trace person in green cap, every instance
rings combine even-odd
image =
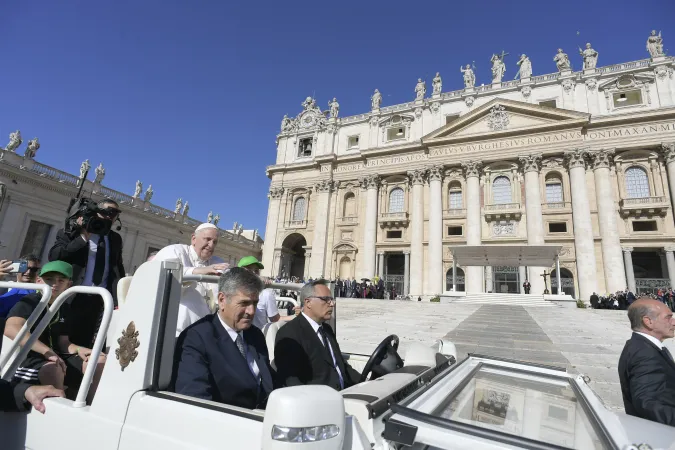
[[[66,378],[79,381],[90,361],[91,349],[77,346],[69,341],[70,324],[68,318],[66,303],[56,313],[37,341],[33,345],[26,358],[17,369],[14,376],[15,382],[33,384],[50,385],[63,390]],[[44,265],[40,272],[38,282],[51,286],[52,291],[50,306],[59,295],[72,286],[73,266],[63,261],[53,261]],[[6,322],[4,334],[14,340],[21,329],[38,305],[42,294],[37,292],[25,296],[10,310]],[[88,402],[92,399],[101,376],[106,357],[101,354],[88,396]],[[48,308],[45,309],[30,331],[32,332],[45,315]],[[23,340],[22,345],[28,340],[31,334],[27,334]]]
[[[261,329],[269,322],[276,322],[280,320],[291,320],[296,316],[286,316],[282,319],[277,308],[275,291],[270,288],[266,288],[260,293],[258,302],[252,324]],[[254,256],[244,256],[238,263],[238,267],[247,269],[259,276],[261,271],[264,267],[262,263]],[[261,277],[266,284],[270,283],[269,279]]]

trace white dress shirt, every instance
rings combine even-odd
[[[209,314],[217,303],[217,285],[212,283],[201,283],[192,282],[183,283],[178,315],[176,337],[188,326]],[[192,275],[195,267],[205,267],[214,264],[224,263],[225,261],[218,257],[214,256],[207,260],[200,260],[194,249],[191,245],[175,244],[163,248],[158,252],[153,261],[179,260],[183,267],[183,275]]]
[[[273,317],[279,314],[276,304],[276,297],[273,289],[267,288],[260,293],[255,315],[254,314],[253,324],[261,330],[267,323],[269,318]]]
[[[332,347],[328,338],[326,336],[326,343],[328,346],[329,351],[333,361],[333,364],[338,374],[340,382],[342,388],[344,388],[344,380],[338,365],[337,365],[334,353]],[[303,311],[301,314],[305,317],[314,330],[319,340],[323,344],[323,340],[320,335],[319,332],[320,325],[307,315]],[[324,332],[325,335],[325,329]]]
[[[252,354],[248,349],[248,344],[243,338],[242,332],[238,332],[233,329],[223,321],[223,320],[218,313],[217,315],[220,322],[231,338],[236,347],[236,340],[239,334],[242,334],[242,340],[245,345],[246,358],[249,368],[253,374],[256,379],[260,380],[260,373],[259,368]]]
[[[661,350],[664,346],[664,344],[656,338],[655,337],[645,333],[634,331],[634,333],[638,334],[646,338],[655,345]]]
[[[93,278],[95,267],[98,244],[101,236],[97,234],[91,234],[88,243],[89,248],[87,266],[86,264],[84,279],[82,285],[85,286],[94,286]],[[101,283],[97,286],[107,288],[107,284],[109,271],[109,265],[110,253],[109,240],[108,236],[104,236],[105,246],[105,262],[103,274],[101,281]],[[83,240],[85,238],[81,236]]]

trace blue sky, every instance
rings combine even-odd
[[[326,110],[329,98],[338,97],[342,116],[366,112],[375,87],[383,93],[383,106],[413,100],[416,78],[426,78],[429,91],[433,74],[440,70],[446,91],[462,88],[460,65],[475,61],[478,84],[488,82],[491,53],[508,51],[506,80],[515,77],[517,54],[526,53],[531,58],[535,75],[556,71],[552,58],[560,46],[571,56],[575,68],[582,66],[575,49],[589,40],[600,54],[599,66],[646,58],[645,41],[651,29],[664,30],[665,49],[675,49],[675,2],[668,0],[539,1],[421,2],[378,1],[304,2],[244,2],[220,0],[128,0],[106,1],[1,0],[0,140],[5,146],[9,132],[20,128],[25,141],[37,135],[42,143],[37,160],[75,174],[84,158],[106,166],[106,185],[132,195],[137,178],[154,187],[154,202],[171,209],[179,196],[191,202],[191,216],[204,220],[209,210],[220,213],[222,227],[237,221],[264,234],[269,183],[264,168],[275,161],[275,138],[283,114],[297,115],[306,96],[315,94],[318,104]]]

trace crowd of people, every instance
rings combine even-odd
[[[593,309],[604,309],[627,310],[630,305],[636,300],[637,296],[628,287],[623,291],[619,291],[602,295],[593,292],[590,298],[590,304]],[[672,310],[675,304],[675,293],[672,288],[664,289],[659,288],[655,293],[652,292],[639,294],[640,297],[651,298],[657,300],[666,305]]]

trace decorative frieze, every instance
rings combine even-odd
[[[432,102],[430,105],[430,109],[434,115],[440,112],[440,102]]]
[[[575,150],[568,151],[564,153],[565,163],[569,170],[570,169],[578,167],[586,168],[586,161],[588,153],[586,149],[573,149]]]
[[[359,181],[362,189],[378,189],[379,186],[381,181],[380,177],[377,175],[371,175],[360,178]]]
[[[614,150],[610,149],[605,150],[599,150],[589,154],[591,162],[592,168],[594,170],[602,168],[608,168],[612,165],[613,161]]]
[[[505,222],[494,222],[492,225],[492,232],[493,236],[516,236],[516,226],[515,222],[511,221]]]
[[[534,155],[530,155],[524,156],[519,157],[519,161],[522,169],[524,173],[533,171],[538,173],[541,168],[542,157],[539,153]]]
[[[419,185],[424,184],[427,177],[427,171],[423,169],[415,169],[417,170],[408,171],[407,174],[409,181],[411,185]]]
[[[571,78],[567,78],[562,81],[562,86],[564,90],[565,93],[569,94],[573,89],[575,85],[575,81]]]
[[[528,85],[524,86],[523,86],[521,90],[521,93],[525,99],[529,98],[531,94],[532,90],[530,86]]]
[[[461,166],[464,172],[465,178],[474,177],[479,177],[481,172],[482,162],[478,161],[469,161],[461,163]]]
[[[661,147],[661,150],[665,160],[668,163],[675,161],[675,142],[670,142],[672,143],[663,143]]]
[[[427,176],[429,181],[442,181],[444,172],[444,169],[442,165],[435,165],[428,168],[428,172]]]
[[[279,199],[283,196],[284,192],[284,188],[282,187],[271,187],[269,192],[268,194],[268,198],[273,199]]]
[[[327,180],[322,180],[314,184],[314,188],[315,192],[322,193],[328,193],[332,192],[337,189],[339,183],[335,181],[329,179]]]
[[[590,78],[585,81],[585,84],[588,90],[593,91],[597,88],[597,79],[595,78]]]
[[[491,108],[487,121],[488,128],[492,131],[500,131],[506,129],[510,121],[510,118],[503,105],[496,105]]]

